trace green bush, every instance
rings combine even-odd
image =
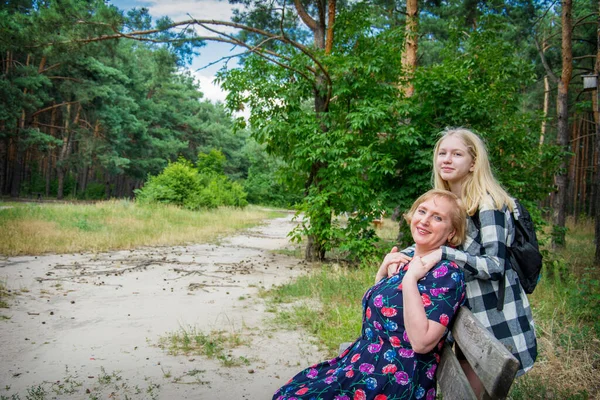
[[[248,203],[246,199],[247,195],[240,184],[232,181],[225,175],[203,168],[202,174],[188,161],[182,158],[175,162],[169,164],[160,175],[150,177],[143,188],[135,191],[137,200],[142,203],[153,203],[157,202],[173,204],[194,210],[224,206],[245,207]]]

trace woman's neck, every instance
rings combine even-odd
[[[423,257],[432,252],[433,251],[437,250],[437,248],[427,248],[419,247],[417,244],[415,247],[414,256]]]

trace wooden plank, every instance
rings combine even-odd
[[[481,380],[487,392],[487,397],[493,399],[505,399],[519,368],[519,362],[473,315],[466,307],[461,307],[457,314],[452,331],[454,339],[461,349],[470,365]]]
[[[477,400],[477,399],[459,362],[450,346],[446,343],[443,348],[440,363],[437,371],[438,387],[444,400],[451,400],[455,399],[468,400]]]

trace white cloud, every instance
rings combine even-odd
[[[200,89],[204,94],[203,99],[209,100],[213,103],[219,102],[224,103],[228,92],[220,88],[217,84],[213,83],[215,77],[213,76],[209,77],[202,75],[196,71],[192,71],[195,77],[200,84]],[[247,121],[250,115],[250,110],[246,108],[240,112],[235,112],[232,114],[236,117],[243,116]]]
[[[217,101],[224,102],[227,94],[227,92],[220,88],[217,84],[213,83],[215,76],[209,77],[200,74],[194,71],[194,74],[196,78],[200,83],[201,90],[204,94],[204,98],[211,101],[213,103]]]
[[[174,21],[180,21],[187,20],[191,18],[200,19],[212,19],[226,21],[230,21],[233,14],[232,10],[234,6],[229,4],[226,0],[222,1],[218,0],[145,0],[145,5],[154,19],[166,16],[170,17]],[[228,32],[232,32],[231,28],[225,28],[221,30]]]

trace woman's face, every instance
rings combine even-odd
[[[451,219],[451,211],[455,204],[443,197],[433,197],[418,206],[414,213],[410,224],[412,237],[420,252],[434,250],[445,244],[454,235],[455,231]]]
[[[450,185],[462,183],[465,179],[474,169],[474,162],[473,158],[470,154],[468,148],[460,138],[454,134],[442,140],[435,158],[435,164],[437,172],[443,180],[447,181]]]

